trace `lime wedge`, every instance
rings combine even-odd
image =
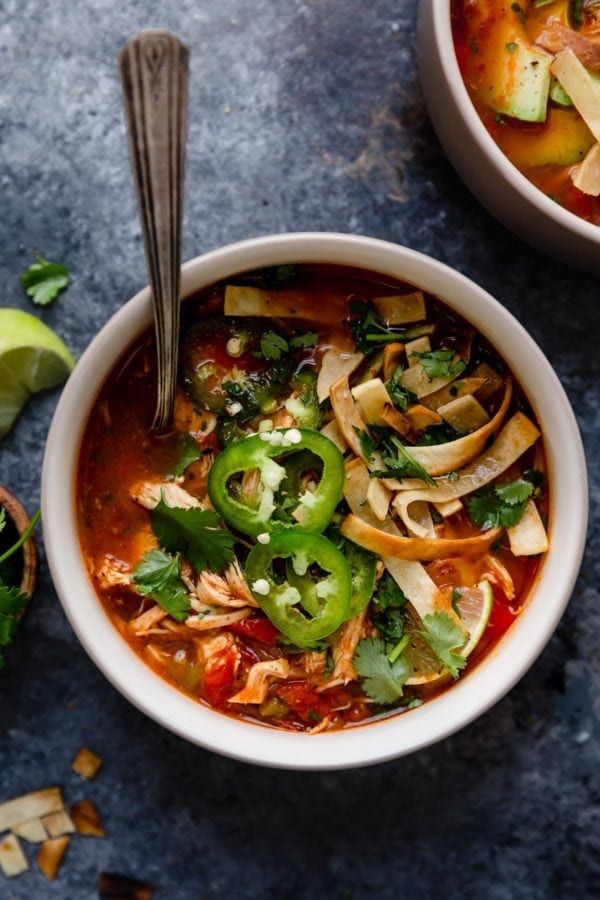
[[[36,317],[20,310],[4,308],[0,310],[0,439],[7,433],[30,394],[53,387],[65,381],[74,366],[74,359],[66,346],[56,333]]]
[[[486,579],[475,586],[461,588],[461,596],[456,605],[460,618],[460,623],[469,636],[466,644],[460,652],[463,657],[468,657],[478,644],[488,623],[494,600],[493,590]],[[423,626],[417,614],[408,606],[406,616],[405,633],[410,634],[410,641],[405,651],[405,655],[413,673],[406,683],[410,686],[428,685],[448,675],[448,671],[443,667],[427,642],[419,633]]]
[[[469,635],[468,642],[460,652],[464,657],[468,657],[478,644],[489,621],[494,599],[492,587],[486,579],[475,586],[470,588],[461,588],[461,596],[456,605],[461,619],[461,623]]]

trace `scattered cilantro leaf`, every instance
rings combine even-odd
[[[19,588],[0,584],[0,646],[6,646],[12,641],[18,629],[18,619],[14,617],[17,616],[25,609],[29,599],[27,595],[19,590]],[[5,662],[3,654],[0,652],[0,668],[3,668]]]
[[[141,596],[150,596],[177,621],[183,621],[188,615],[190,608],[190,599],[181,580],[179,555],[172,556],[160,550],[149,550],[134,569],[133,576],[137,591]]]
[[[531,483],[535,488],[539,488],[543,485],[545,478],[543,472],[537,469],[528,469],[523,472],[523,478]]]
[[[455,587],[452,592],[451,599],[451,604],[452,608],[459,618],[463,618],[458,607],[458,603],[462,596],[462,591],[459,587]]]
[[[436,612],[425,616],[423,620],[424,630],[420,632],[442,664],[448,669],[453,677],[457,678],[460,671],[466,666],[466,658],[456,651],[466,643],[466,632],[457,625],[446,612]]]
[[[370,462],[372,462],[377,445],[376,441],[369,433],[354,426],[354,429],[359,439],[362,456]]]
[[[362,687],[366,694],[377,703],[384,705],[392,704],[403,696],[403,687],[406,681],[411,676],[410,668],[404,656],[400,655],[394,663],[390,663],[386,654],[384,641],[380,639],[368,638],[359,641],[354,660],[354,664],[357,674],[363,679]]]
[[[69,274],[68,269],[65,265],[45,260],[42,256],[38,256],[33,264],[20,276],[20,280],[27,294],[37,305],[44,306],[52,302],[61,291],[65,290],[69,282]]]
[[[356,300],[351,305],[351,311],[357,317],[351,324],[352,330],[356,345],[356,349],[362,353],[369,354],[378,349],[383,344],[397,341],[402,342],[433,333],[435,326],[426,324],[394,331],[386,327],[384,321],[375,311],[371,304],[364,300]]]
[[[387,391],[395,407],[403,411],[407,409],[410,404],[416,402],[418,398],[416,394],[403,386],[401,383],[401,377],[405,368],[400,364],[389,380],[386,386]]]
[[[460,433],[447,423],[440,423],[428,426],[417,441],[417,445],[422,446],[443,444],[455,440],[460,437]]]
[[[188,434],[183,434],[180,440],[180,447],[179,456],[172,470],[173,477],[182,477],[186,468],[201,457],[201,453],[194,439]]]
[[[507,482],[486,486],[469,497],[466,502],[469,515],[473,523],[486,530],[500,526],[507,528],[513,527],[519,522],[524,512],[526,504],[534,489],[533,484],[523,479],[512,482]]]
[[[162,497],[159,503],[152,512],[152,529],[164,549],[170,552],[180,552],[186,555],[191,564],[198,573],[207,568],[220,573],[234,558],[233,547],[235,540],[232,534],[221,526],[222,520],[215,511],[196,508],[187,509],[168,506]]]
[[[513,2],[510,8],[517,16],[523,25],[526,25],[526,16],[524,11],[518,2]]]
[[[396,457],[389,454],[383,455],[382,460],[387,469],[374,471],[371,472],[371,477],[386,478],[397,478],[414,477],[422,480],[427,484],[431,486],[435,486],[435,481],[429,474],[422,465],[418,463],[400,441],[397,437],[391,436],[390,442],[396,451]]]
[[[407,599],[402,590],[392,577],[387,570],[386,570],[377,585],[377,591],[374,600],[384,609],[391,607],[400,607],[406,605]]]
[[[298,335],[290,339],[289,344],[292,349],[308,349],[313,347],[317,344],[319,337],[319,333],[307,333],[302,335]]]
[[[506,49],[509,53],[513,54],[517,51],[518,47],[518,44],[514,42],[510,42],[505,45]]]
[[[268,360],[279,360],[283,353],[287,353],[289,349],[288,341],[282,336],[273,331],[267,331],[261,338],[260,344],[262,356]]]
[[[450,349],[442,348],[438,350],[422,352],[415,351],[411,353],[411,357],[420,359],[422,367],[429,378],[432,379],[437,377],[446,378],[452,378],[458,375],[466,369],[466,363],[461,359],[455,359],[455,352]]]
[[[404,634],[404,616],[402,610],[391,607],[379,613],[374,614],[371,619],[372,623],[378,630],[381,636],[386,642],[394,644],[401,640]]]

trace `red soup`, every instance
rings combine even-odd
[[[227,714],[283,729],[319,732],[414,708],[452,685],[492,649],[522,610],[546,549],[547,477],[542,437],[524,395],[499,353],[471,325],[435,298],[410,285],[361,270],[333,266],[298,265],[250,273],[213,286],[186,302],[182,314],[180,370],[173,427],[167,434],[150,432],[155,390],[154,343],[150,331],[140,337],[117,364],[93,405],[79,456],[78,505],[81,543],[91,578],[108,615],[132,648],[155,672],[194,699]]]

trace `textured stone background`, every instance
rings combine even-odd
[[[144,26],[167,26],[182,35],[192,50],[184,257],[258,233],[312,229],[357,232],[401,242],[450,263],[489,290],[521,320],[551,359],[576,409],[590,461],[593,524],[581,578],[559,629],[536,664],[509,696],[463,732],[417,755],[371,769],[323,774],[274,772],[236,763],[189,746],[142,716],[109,685],[80,648],[57,602],[43,558],[39,590],[0,682],[0,798],[52,783],[61,783],[70,799],[93,796],[106,822],[107,839],[75,839],[56,883],[46,884],[35,868],[11,884],[0,880],[0,898],[92,900],[99,871],[106,869],[145,877],[157,885],[157,898],[349,898],[406,896],[418,900],[527,900],[594,897],[600,894],[598,575],[598,446],[600,425],[597,281],[541,256],[498,226],[467,192],[444,158],[426,117],[415,71],[416,0],[188,0],[150,4],[141,0],[0,0],[0,304],[33,310],[17,279],[36,251],[69,264],[73,284],[53,307],[39,314],[61,334],[77,355],[114,311],[146,281],[125,141],[115,55],[126,38]],[[0,478],[33,510],[39,499],[39,475],[45,436],[58,392],[35,398],[0,449]],[[97,781],[85,786],[68,768],[74,751],[87,743],[106,759]]]

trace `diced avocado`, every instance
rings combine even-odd
[[[481,101],[497,113],[528,122],[544,122],[546,118],[550,85],[550,67],[553,57],[532,43],[522,21],[513,9],[505,5],[494,27],[482,41],[480,47],[480,56],[487,61],[478,89],[478,95]]]
[[[594,138],[585,123],[573,108],[556,107],[550,107],[546,124],[540,129],[530,130],[511,128],[499,129],[498,140],[499,146],[515,165],[523,169],[533,168],[550,164],[562,166],[573,165],[581,161],[594,142]]]
[[[571,99],[555,77],[552,77],[550,86],[549,95],[550,99],[557,104],[563,107],[570,107],[574,105]]]

